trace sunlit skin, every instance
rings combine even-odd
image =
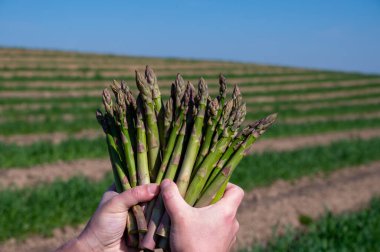
[[[164,180],[161,186],[154,184],[139,186],[120,194],[112,190],[107,191],[103,196],[101,201],[97,209],[84,229],[79,236],[56,250],[60,252],[70,251],[137,251],[126,246],[125,240],[123,237],[129,208],[139,203],[152,200],[161,190],[166,208],[172,220],[170,241],[172,251],[229,251],[231,247],[235,242],[239,225],[236,219],[236,213],[237,209],[240,204],[244,194],[242,189],[235,185],[229,184],[226,190],[224,197],[217,203],[211,206],[200,208],[193,208],[186,203],[181,196],[175,183],[168,180]]]

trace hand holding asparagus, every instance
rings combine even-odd
[[[227,81],[223,75],[219,75],[219,95],[215,99],[209,96],[207,82],[201,77],[196,91],[190,82],[186,83],[179,73],[171,87],[171,95],[166,103],[162,101],[158,83],[158,79],[153,70],[147,65],[144,76],[136,70],[136,84],[140,94],[135,99],[126,83],[114,81],[111,86],[115,99],[113,100],[107,88],[103,92],[103,103],[105,112],[97,111],[97,118],[105,134],[117,191],[122,192],[137,186],[147,184],[151,182],[160,183],[166,178],[176,183],[180,194],[189,206],[202,207],[216,203],[223,195],[232,173],[253,144],[276,120],[276,113],[241,128],[244,123],[246,112],[246,106],[243,102],[239,86],[234,87],[231,99],[227,99]],[[145,206],[137,205],[131,208],[127,224],[127,238],[129,245],[143,249],[153,249],[157,247],[169,250],[170,219],[164,208],[162,196],[160,195]]]

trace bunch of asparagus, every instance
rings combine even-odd
[[[144,76],[136,70],[136,83],[139,93],[136,100],[125,81],[113,81],[110,87],[115,97],[113,101],[109,89],[104,89],[102,98],[105,112],[97,111],[96,116],[105,134],[115,182],[116,190],[121,192],[136,186],[151,183],[160,183],[164,179],[169,179],[176,182],[181,194],[187,203],[195,207],[203,207],[218,201],[222,196],[233,171],[258,137],[264,133],[276,120],[276,114],[272,114],[253,123],[248,124],[240,130],[246,114],[246,107],[239,89],[235,84],[231,99],[226,99],[227,89],[226,80],[223,75],[219,75],[219,95],[213,99],[208,95],[208,87],[204,79],[200,78],[196,90],[191,82],[185,82],[181,75],[177,74],[175,81],[171,86],[171,94],[169,99],[163,104],[156,76],[153,70],[147,65]],[[127,223],[126,237],[128,245],[136,248],[152,250],[157,247],[169,250],[170,217],[165,213],[164,203],[160,194],[155,200],[143,205],[136,205],[131,209]]]

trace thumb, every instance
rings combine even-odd
[[[151,200],[158,194],[159,190],[159,186],[156,184],[145,184],[147,185],[138,186],[128,190],[114,197],[109,201],[108,208],[115,212],[122,212],[126,211],[133,206],[136,205],[141,202],[146,202]]]
[[[180,194],[178,188],[175,183],[168,179],[165,179],[161,184],[161,192],[167,212],[172,220],[175,221],[176,218],[179,217],[179,214],[184,214],[184,211],[190,207],[185,201],[181,195]]]

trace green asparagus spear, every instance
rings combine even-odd
[[[188,189],[186,193],[185,199],[188,204],[192,205],[196,202],[212,171],[218,161],[230,143],[236,132],[245,118],[246,110],[245,104],[237,108],[235,106],[231,112],[227,127],[225,129],[222,134],[222,136],[211,150],[202,163],[190,184]]]
[[[124,154],[126,161],[127,168],[128,172],[128,176],[132,187],[138,186],[137,185],[136,166],[134,152],[127,127],[128,127],[127,123],[126,114],[126,108],[124,94],[120,89],[117,96],[117,99],[118,102],[116,112],[117,110],[116,116],[117,114],[117,121],[120,131],[121,141],[123,146]]]
[[[192,171],[200,146],[201,139],[202,129],[204,122],[205,111],[206,103],[208,95],[208,88],[205,79],[201,78],[198,84],[198,97],[197,95],[198,104],[197,113],[189,140],[184,158],[177,181],[177,185],[182,196],[184,196],[186,192],[187,188],[189,184]]]
[[[150,183],[150,179],[148,167],[147,145],[146,140],[146,135],[145,128],[143,120],[143,103],[141,98],[140,96],[137,100],[136,120],[137,144],[137,148],[136,146],[137,154],[137,160],[136,158],[137,164],[138,184],[141,185]]]
[[[114,173],[116,174],[114,177],[119,179],[120,183],[116,182],[114,183],[120,185],[123,192],[132,188],[130,184],[127,176],[122,168],[122,164],[119,151],[114,139],[114,138],[110,132],[112,131],[111,127],[113,126],[113,120],[110,114],[103,115],[100,111],[97,111],[97,120],[101,125],[106,135],[106,139],[112,165]],[[136,219],[138,230],[140,232],[147,232],[147,224],[141,206],[136,205],[132,207],[132,210]]]
[[[163,121],[165,113],[165,109],[163,105],[163,102],[161,98],[161,94],[159,88],[156,75],[153,70],[149,65],[147,65],[145,71],[145,77],[147,81],[147,82],[150,86],[152,92],[152,96],[154,104],[155,112],[158,123],[158,128],[160,140],[161,149],[164,149],[165,145],[166,145],[165,140],[164,121]]]
[[[207,126],[204,138],[195,163],[192,175],[196,173],[197,169],[204,159],[204,157],[208,154],[212,140],[213,135],[216,127],[216,123],[215,120],[217,116],[217,114],[219,110],[219,104],[217,99],[213,99],[209,104],[207,110],[208,118],[207,122]]]
[[[195,205],[195,207],[203,207],[209,205],[212,201],[218,191],[228,179],[243,157],[248,153],[250,148],[257,138],[261,136],[276,120],[277,114],[271,114],[265,118],[260,120],[253,125],[243,141],[235,152],[223,168],[217,175],[211,183],[204,193],[199,199]]]
[[[182,105],[179,109],[178,107],[179,112],[176,114],[178,115],[173,125],[170,135],[168,139],[167,145],[164,150],[163,159],[155,181],[156,183],[160,183],[162,180],[166,171],[168,164],[174,148],[175,146],[175,142],[176,140],[182,125],[184,121],[184,118],[186,114],[187,108],[189,101],[189,91],[185,92],[185,93],[183,97]]]
[[[146,125],[147,138],[148,152],[148,159],[150,176],[150,180],[154,181],[156,177],[160,164],[160,143],[159,134],[155,112],[154,104],[151,90],[146,81],[137,70],[136,72],[136,83],[138,88],[140,92],[141,97],[144,102],[145,113]]]

